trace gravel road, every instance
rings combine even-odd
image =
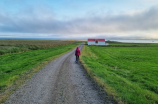
[[[106,101],[98,94],[98,90],[94,87],[94,84],[86,74],[84,70],[81,66],[80,63],[75,63],[75,54],[74,56],[75,49],[54,60],[40,70],[32,76],[32,78],[28,80],[20,87],[13,93],[12,93],[8,99],[4,104],[104,104],[111,103],[111,101]],[[83,45],[79,45],[81,50]]]

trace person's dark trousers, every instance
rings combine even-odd
[[[78,54],[77,56],[76,54],[76,60],[78,63],[79,58]]]

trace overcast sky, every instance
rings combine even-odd
[[[114,38],[125,39],[158,39],[158,0],[0,0],[0,38],[47,38],[70,39],[78,39],[97,38],[101,38],[110,39]]]

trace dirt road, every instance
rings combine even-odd
[[[32,78],[27,81],[18,89],[12,94],[11,95],[5,104],[105,104],[105,101],[98,95],[98,91],[95,89],[94,84],[92,81],[91,82],[82,68],[79,63],[77,65],[75,62],[75,56],[74,54],[75,50],[71,50],[73,51],[67,53],[60,57],[54,60],[44,67],[38,72],[32,76]],[[81,50],[83,45],[80,45]]]

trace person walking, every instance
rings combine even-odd
[[[75,53],[76,57],[76,61],[75,62],[77,63],[79,59],[80,53],[81,55],[79,47],[77,47]]]

